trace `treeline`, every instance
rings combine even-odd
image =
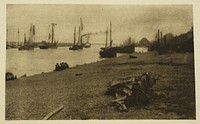
[[[150,43],[150,41],[146,38],[145,37],[143,38],[138,42],[135,43],[135,46],[138,47],[149,47]]]
[[[130,37],[124,41],[120,46],[124,46],[135,45],[135,40]]]
[[[191,28],[191,30],[186,33],[182,34],[179,35],[169,39],[167,36],[167,35],[162,36],[162,32],[159,30],[158,30],[155,40],[152,42],[151,43],[149,47],[149,50],[152,51],[154,50],[159,52],[160,54],[165,53],[182,52],[194,52],[194,48],[193,35],[193,28]]]

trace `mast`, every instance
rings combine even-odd
[[[80,25],[79,27],[79,32],[78,43],[76,44],[80,44],[81,40],[81,36]]]
[[[13,30],[13,41],[11,42],[14,42],[14,36],[15,38],[14,34],[15,35],[14,33],[14,28]]]
[[[50,43],[51,37],[51,28],[49,24],[48,33],[48,43]]]
[[[8,44],[8,29],[6,29],[6,33],[7,31],[6,36],[6,41]]]
[[[33,39],[33,25],[31,23],[30,32],[30,36],[27,43],[28,44],[32,43]]]
[[[84,26],[82,20],[82,18],[80,18],[80,24],[81,22],[80,27],[80,42],[79,42],[82,46],[82,34],[81,36],[82,32],[81,31],[83,30]]]
[[[106,33],[106,42],[105,47],[107,47],[107,43],[108,35],[108,28],[107,26]]]
[[[158,45],[160,45],[160,37],[159,39],[160,35],[159,37],[160,33],[159,28],[158,30]]]
[[[19,42],[19,35],[20,31],[19,33],[19,27],[18,30],[18,44]]]
[[[26,43],[26,34],[24,32],[24,46]]]
[[[162,33],[163,32],[160,32],[161,36],[160,42],[162,47],[163,44]]]
[[[52,37],[51,43],[53,44],[54,32],[53,23],[52,25],[52,35],[51,39]]]
[[[80,42],[79,42],[82,46],[82,34],[81,36],[82,32],[81,33],[82,29],[82,25],[80,28]]]
[[[76,27],[74,27],[74,46],[76,42]]]
[[[112,45],[112,25],[110,21],[110,48]]]
[[[132,38],[130,36],[129,39],[130,45],[132,42]]]
[[[52,26],[52,38],[51,43],[53,44],[55,42],[54,39],[54,26],[58,24],[52,23],[51,22]]]
[[[32,30],[33,36],[33,42],[35,42],[35,25],[33,25],[33,32]]]

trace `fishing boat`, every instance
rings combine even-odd
[[[104,48],[101,48],[100,53],[99,51],[100,57],[105,58],[110,58],[118,56],[117,55],[116,48],[115,50],[112,46],[113,41],[112,38],[112,26],[110,21],[110,45],[108,48],[107,44],[108,30],[108,29],[107,27],[106,34],[106,44]]]
[[[78,50],[83,49],[82,38],[80,28],[79,26],[79,35],[77,44],[76,42],[76,26],[74,29],[74,41],[73,45],[68,49],[71,50]]]
[[[90,48],[91,47],[91,43],[89,41],[90,35],[87,35],[86,39],[87,37],[87,40],[84,44],[84,48]]]
[[[26,34],[24,34],[24,45],[19,47],[18,49],[21,50],[34,50],[35,35],[35,25],[31,25],[30,30],[30,35],[28,41],[26,39]]]
[[[48,40],[47,41],[49,42],[44,41],[40,41],[42,42],[37,46],[41,49],[50,49],[48,48],[52,49],[56,49],[57,47],[57,43],[55,39],[54,26],[58,24],[52,23],[51,22],[52,28],[51,32],[50,29],[51,28],[49,24],[49,28],[48,32],[49,30],[48,35]]]
[[[10,49],[11,47],[11,46],[8,40],[8,28],[6,31],[6,49]]]
[[[9,49],[10,47],[10,46],[8,42],[8,29],[6,29],[6,49]]]
[[[76,27],[74,27],[74,41],[72,46],[68,48],[70,49],[68,50],[79,50],[83,49],[84,45],[82,42],[82,37],[81,32],[83,29],[83,25],[82,20],[80,17],[81,25],[80,27],[79,25],[79,32],[78,36],[78,40],[76,43]]]
[[[18,42],[16,42],[14,36],[14,31],[13,34],[13,41],[11,42],[12,41],[8,42],[8,30],[7,28],[6,40],[7,38],[6,43],[6,49],[15,48],[19,48],[20,47],[19,40],[19,32],[20,34],[19,29],[18,27],[18,36],[17,34],[18,38]]]
[[[18,42],[14,42],[11,44],[11,48],[19,48],[20,46],[19,40],[19,36],[20,32],[18,27],[18,33],[17,31],[18,36],[17,34],[18,40]]]
[[[46,49],[50,48],[50,46],[51,44],[45,41],[41,41],[41,43],[37,46],[41,49]]]

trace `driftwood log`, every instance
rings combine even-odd
[[[64,108],[64,106],[60,106],[60,107],[51,112],[42,119],[43,120],[47,120],[57,113]]]

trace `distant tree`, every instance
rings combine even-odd
[[[193,33],[193,27],[187,32],[174,37],[173,34],[169,33],[164,35],[163,40],[163,41],[161,40],[160,42],[159,37],[157,41],[155,38],[154,42],[153,40],[149,46],[149,50],[155,50],[162,54],[162,53],[177,52],[194,52],[193,34]]]
[[[130,36],[127,40],[125,40],[121,46],[126,46],[130,45],[135,44],[135,41],[133,39],[132,40]]]
[[[149,47],[150,43],[150,41],[146,38],[145,37],[141,39],[136,45],[136,46],[143,47]]]

